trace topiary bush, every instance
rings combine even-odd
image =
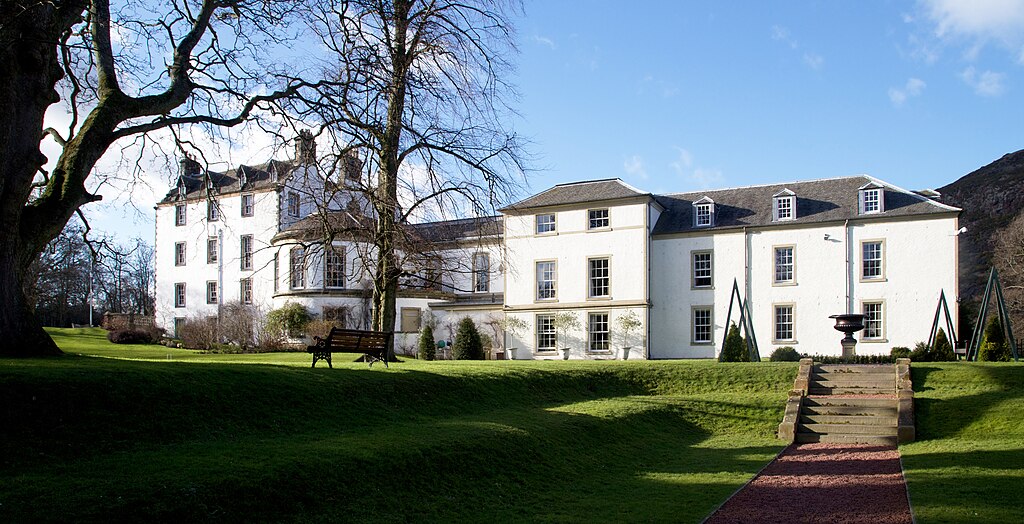
[[[108,340],[113,343],[118,344],[150,344],[154,341],[150,331],[139,329],[116,329],[108,332]]]
[[[1011,358],[1008,344],[1006,342],[1002,325],[998,317],[993,317],[985,327],[983,342],[980,348],[978,359],[982,361],[999,362],[1008,362]]]
[[[899,346],[893,347],[889,355],[894,358],[910,358],[911,351],[908,347]]]
[[[936,336],[934,346],[930,354],[931,360],[936,362],[955,361],[956,357],[952,345],[949,340],[943,329],[941,327]]]
[[[769,361],[774,362],[797,362],[801,359],[801,355],[791,346],[784,346],[778,348],[773,351],[769,358]]]
[[[459,323],[456,334],[456,338],[453,347],[453,358],[457,360],[484,360],[484,354],[482,340],[473,320],[467,316],[462,319]]]
[[[930,348],[926,342],[918,342],[910,353],[909,358],[915,362],[927,362],[931,360]]]
[[[749,355],[745,341],[735,323],[731,323],[720,358],[720,362],[749,362]]]
[[[426,360],[430,361],[435,360],[436,354],[436,345],[433,334],[433,331],[429,324],[425,324],[420,334],[418,346],[418,358],[422,360]]]

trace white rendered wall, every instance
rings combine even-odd
[[[783,227],[748,231],[750,250],[749,283],[745,278],[744,248],[745,236],[741,230],[703,236],[657,237],[652,242],[651,358],[715,358],[724,337],[733,279],[738,281],[740,294],[748,299],[761,356],[766,359],[776,347],[791,346],[804,354],[841,355],[840,335],[829,315],[848,312],[861,313],[863,301],[883,301],[885,337],[874,341],[862,340],[857,347],[857,354],[888,354],[893,346],[912,346],[927,339],[940,291],[944,290],[951,305],[956,298],[956,219],[950,216],[929,219],[852,221],[848,231],[842,223],[805,227]],[[884,240],[885,280],[875,282],[861,281],[861,240]],[[714,290],[691,290],[691,251],[713,249]],[[692,343],[692,307],[713,306],[713,344],[704,345]],[[785,245],[794,246],[795,284],[774,284],[774,247]],[[774,341],[774,307],[778,304],[794,305],[794,340]],[[734,308],[732,320],[738,323],[738,313]],[[847,269],[847,250],[852,264]]]
[[[582,327],[567,334],[557,345],[570,348],[570,358],[615,358],[623,344],[617,331],[615,318],[633,308],[640,320],[646,323],[647,275],[648,203],[638,203],[612,205],[601,203],[578,209],[562,208],[521,215],[507,214],[505,218],[507,261],[505,301],[506,314],[521,318],[529,327],[522,333],[510,338],[509,346],[518,348],[515,357],[519,359],[544,358],[564,358],[561,352],[538,352],[535,333],[536,315],[567,311],[576,315]],[[609,314],[612,349],[606,353],[590,353],[587,349],[587,319],[590,312],[605,312]],[[610,297],[589,298],[589,258],[606,258],[610,261]],[[556,261],[556,298],[552,300],[537,300],[536,261]],[[588,209],[609,209],[610,228],[588,231]],[[535,215],[556,213],[556,232],[539,235],[535,234]],[[634,346],[634,358],[645,355],[643,338],[641,334],[629,343]]]

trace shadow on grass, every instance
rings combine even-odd
[[[979,365],[967,363],[950,363],[943,366],[916,365],[912,366],[913,379],[915,394],[936,391],[936,386],[942,386],[942,390],[955,392],[969,389],[975,381],[990,391],[952,396],[948,398],[936,398],[915,395],[915,421],[918,440],[949,438],[957,435],[970,425],[985,417],[996,406],[1006,401],[1024,398],[1024,367],[1013,365]],[[944,373],[950,373],[954,383],[948,385],[949,377],[943,377]],[[980,375],[980,380],[970,376],[973,372]],[[962,379],[960,383],[955,382],[958,375]]]

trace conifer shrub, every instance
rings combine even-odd
[[[749,355],[744,338],[740,335],[740,330],[733,322],[730,326],[720,358],[720,362],[749,362]]]
[[[435,360],[436,354],[436,346],[432,329],[429,324],[425,324],[421,331],[418,344],[418,358],[422,360],[426,360],[430,361]]]
[[[1002,325],[998,317],[993,317],[986,326],[984,333],[983,342],[980,348],[978,357],[980,361],[1001,362],[1005,362],[1009,361],[1011,357],[1008,345],[1006,342]]]
[[[773,351],[769,358],[769,361],[774,362],[797,362],[801,359],[801,355],[791,346],[784,346],[778,348]]]
[[[148,344],[153,343],[153,337],[149,331],[140,329],[116,329],[108,332],[108,340],[113,343],[118,344]]]
[[[934,348],[931,353],[931,361],[940,362],[951,361],[955,361],[956,357],[952,345],[943,329],[941,327],[936,335]]]
[[[484,360],[483,344],[478,330],[475,324],[471,318],[467,316],[462,319],[459,323],[456,334],[456,338],[453,347],[453,358],[457,360]]]
[[[926,342],[918,342],[908,357],[915,362],[929,362],[932,356],[930,348]]]

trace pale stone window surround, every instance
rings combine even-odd
[[[176,242],[175,245],[175,266],[186,266],[186,242]]]
[[[175,207],[175,226],[185,226],[187,222],[186,217],[187,210],[186,209],[186,204],[176,204]]]
[[[611,256],[598,256],[587,259],[588,277],[587,283],[588,295],[588,299],[611,299]]]
[[[714,272],[713,270],[714,262],[713,250],[696,250],[691,252],[690,260],[691,262],[691,289],[713,289],[713,280]]]
[[[220,211],[218,201],[215,199],[211,199],[207,201],[207,220],[210,222],[219,221],[220,217]]]
[[[401,308],[400,325],[400,331],[406,333],[411,333],[418,332],[420,329],[422,309],[418,308]]]
[[[490,261],[489,254],[485,252],[478,252],[473,254],[473,289],[474,293],[486,293],[490,291]]]
[[[305,289],[305,251],[303,247],[298,246],[291,249],[289,255],[289,285],[290,289]]]
[[[540,260],[535,262],[535,301],[552,301],[557,300],[557,260]]]
[[[535,352],[540,353],[554,353],[557,349],[557,335],[553,325],[554,315],[550,314],[537,314],[535,317],[535,331],[536,339]]]
[[[207,281],[206,286],[206,304],[218,304],[218,296],[217,281]]]
[[[326,288],[333,289],[340,289],[345,288],[345,263],[346,251],[344,246],[335,246],[331,245],[326,247],[326,251],[324,259],[325,264],[324,271],[324,284]]]
[[[588,210],[588,230],[608,229],[610,226],[610,218],[609,209],[605,208],[600,209],[594,209]]]
[[[588,343],[587,347],[589,353],[609,353],[611,349],[610,314],[608,311],[599,311],[595,312],[588,312],[587,319]]]
[[[552,234],[557,232],[556,213],[545,213],[543,214],[539,214],[535,216],[535,234],[539,235]]]
[[[219,239],[216,237],[209,237],[207,241],[207,260],[208,264],[215,264],[218,260],[218,247]]]
[[[792,286],[797,284],[796,275],[796,252],[795,245],[781,245],[777,246],[773,246],[773,286]]]
[[[240,238],[240,269],[246,271],[253,270],[253,235],[242,235]]]
[[[175,301],[175,308],[182,308],[186,307],[186,283],[174,283]]]
[[[874,300],[861,300],[861,309],[864,316],[865,329],[860,333],[860,341],[867,343],[873,343],[888,342],[886,338],[886,323],[885,319],[886,313],[885,301],[880,299]]]
[[[240,280],[240,302],[244,304],[252,304],[253,291],[252,288],[252,278],[245,278]]]
[[[859,272],[860,282],[883,282],[887,280],[885,259],[886,247],[884,239],[865,239],[860,242],[860,270]]]
[[[289,191],[287,195],[287,212],[290,217],[297,218],[300,216],[301,208],[300,202],[300,198],[298,193],[294,191]]]
[[[241,217],[250,217],[254,216],[254,205],[255,195],[251,193],[241,194]]]
[[[796,336],[796,307],[794,303],[775,303],[773,306],[773,314],[772,318],[773,322],[772,343],[780,345],[791,345],[797,343]]]
[[[713,316],[713,306],[709,305],[696,305],[691,307],[691,345],[713,345],[713,333],[714,329]]]

